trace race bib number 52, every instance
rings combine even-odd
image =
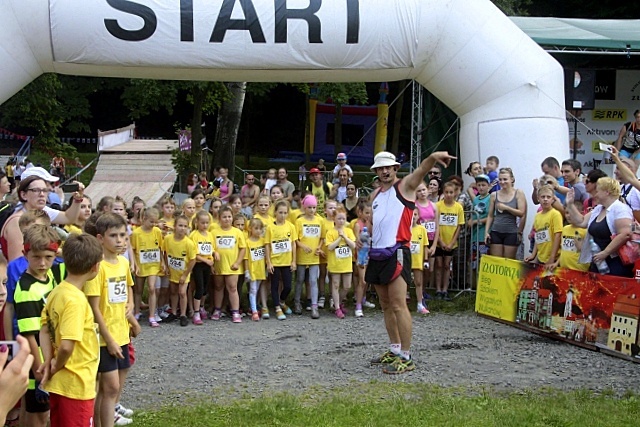
[[[127,303],[127,285],[126,280],[123,276],[118,278],[108,278],[107,284],[108,288],[108,293],[109,303],[115,304],[118,303]]]

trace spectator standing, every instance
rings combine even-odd
[[[304,185],[306,181],[307,176],[306,178],[307,171],[304,160],[302,161],[299,166],[298,171],[299,169],[299,182],[298,189],[301,190],[304,188]]]
[[[277,184],[281,187],[283,194],[284,198],[291,202],[294,189],[295,191],[295,186],[292,182],[288,180],[288,174],[287,170],[283,167],[278,169],[277,175],[278,179]]]
[[[255,182],[255,176],[252,174],[247,174],[245,178],[245,185],[241,188],[240,195],[242,202],[242,213],[248,217],[252,217],[254,209],[260,194],[260,188]]]
[[[18,162],[14,168],[14,178],[16,182],[16,185],[20,185],[19,184],[22,178],[22,174],[25,170],[25,166],[22,162]]]
[[[349,171],[345,168],[341,168],[338,174],[338,182],[334,183],[333,187],[331,191],[330,198],[335,199],[341,204],[347,197],[347,186],[349,182]]]
[[[54,176],[56,176],[60,178],[64,178],[66,170],[65,160],[61,153],[57,153],[53,158],[51,162],[51,168],[50,173]]]
[[[331,192],[332,184],[325,182],[323,178],[323,173],[317,168],[312,168],[310,171],[310,183],[307,184],[307,191],[311,192],[316,198],[317,202],[317,215],[323,216],[325,212],[325,202],[329,197]]]
[[[343,169],[347,169],[349,181],[353,176],[353,171],[351,167],[347,163],[347,157],[345,153],[339,153],[336,158],[337,163],[333,170],[332,175],[332,183],[336,185],[339,181],[339,172]]]
[[[553,157],[548,157],[541,163],[541,169],[543,174],[551,176],[557,180],[557,187],[554,183],[554,188],[564,187],[564,178],[560,169],[560,165],[557,159]],[[537,205],[539,204],[537,196],[537,191],[541,184],[539,183],[537,179],[534,179],[533,184],[533,190],[531,198],[534,204]],[[561,204],[564,204],[565,199],[565,195],[561,193],[556,190],[555,193]]]
[[[323,178],[326,178],[327,170],[324,159],[320,158],[316,167],[319,171],[320,170],[323,175]]]

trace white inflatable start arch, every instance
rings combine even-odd
[[[530,193],[530,181],[541,174],[540,165],[545,157],[552,156],[561,160],[569,157],[568,135],[564,109],[563,74],[561,66],[520,30],[488,0],[94,0],[78,1],[58,0],[40,1],[5,0],[0,5],[0,104],[42,73],[53,72],[74,75],[228,81],[265,81],[288,82],[417,80],[461,117],[461,162],[482,161],[489,155],[498,155],[502,166],[511,166],[516,173],[519,187]]]

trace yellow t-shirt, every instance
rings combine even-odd
[[[587,230],[584,228],[579,228],[572,225],[563,226],[562,233],[559,261],[559,266],[565,268],[580,271],[588,271],[591,263],[579,263],[579,259],[581,250],[577,248],[582,245],[584,242]]]
[[[118,256],[115,264],[110,263],[105,260],[101,261],[99,273],[94,279],[87,281],[84,287],[84,292],[86,296],[95,296],[100,297],[99,307],[110,334],[119,346],[127,345],[130,341],[129,330],[129,326],[126,316],[126,307],[129,294],[134,283],[130,272],[129,263],[123,256]],[[100,346],[107,346],[101,334],[100,337]]]
[[[452,240],[458,227],[463,226],[465,220],[463,207],[460,203],[456,202],[451,206],[447,206],[443,200],[439,200],[436,204],[439,214],[439,242],[446,244],[454,243],[452,248],[456,248],[458,246],[458,242],[452,242]]]
[[[290,266],[293,261],[293,244],[296,239],[296,231],[294,226],[290,222],[286,221],[283,225],[273,224],[269,224],[266,230],[265,237],[265,241],[269,244],[271,264],[275,267],[279,267]]]
[[[353,252],[344,239],[340,238],[341,240],[337,247],[332,250],[327,249],[327,268],[329,272],[337,274],[342,273],[351,273],[353,270]],[[338,231],[334,228],[327,231],[325,243],[327,246],[336,241],[339,237]],[[355,237],[353,232],[350,228],[344,227],[343,232],[346,237],[355,242]]]
[[[413,270],[423,270],[425,257],[425,248],[429,247],[429,242],[426,229],[423,225],[417,225],[412,227],[411,231],[412,235],[410,244],[411,258],[411,265]]]
[[[290,209],[288,219],[288,221],[295,225],[298,218],[302,216],[303,214],[303,212],[299,209]]]
[[[172,218],[168,219],[163,218],[159,221],[165,226],[161,227],[162,232],[165,237],[173,233],[175,228],[175,218]]]
[[[238,258],[241,249],[245,249],[246,245],[244,233],[235,227],[232,227],[228,230],[217,229],[214,233],[216,251],[220,254],[220,261],[215,263],[215,274],[220,275],[237,275],[243,273],[243,262],[244,256],[238,261],[238,270],[232,270],[231,266]]]
[[[215,241],[214,237],[212,233],[208,231],[204,234],[197,230],[194,230],[189,236],[191,240],[195,243],[196,247],[196,255],[200,255],[201,257],[209,260],[213,260],[213,253],[216,249],[215,246]]]
[[[175,283],[179,283],[181,277],[190,262],[195,259],[197,250],[196,245],[193,240],[187,237],[177,241],[174,234],[170,234],[164,239],[162,249],[166,254],[166,258],[169,271],[169,281]],[[189,274],[184,283],[188,283],[190,276]]]
[[[308,254],[298,246],[297,249],[297,256],[296,261],[297,265],[318,265],[320,262],[320,258],[315,251],[319,247],[322,237],[322,235],[327,233],[323,230],[324,220],[318,216],[314,216],[313,220],[308,220],[305,216],[301,216],[296,221],[297,240],[305,245],[309,246],[312,250],[312,252]]]
[[[47,299],[47,303],[41,317],[41,325],[49,328],[53,345],[53,357],[57,357],[57,353],[63,339],[75,342],[74,350],[63,368],[50,378],[44,387],[46,391],[58,394],[65,397],[78,400],[88,400],[96,398],[96,379],[99,360],[99,344],[96,326],[91,308],[83,291],[66,281],[62,281],[57,287],[52,290]]]
[[[553,208],[546,212],[540,211],[535,216],[533,226],[535,230],[535,243],[537,247],[537,258],[541,263],[545,263],[550,260],[553,243],[553,240],[556,233],[562,233],[563,225],[562,216],[560,212]]]
[[[247,249],[245,253],[245,258],[248,262],[250,276],[252,281],[266,280],[265,244],[264,238],[261,238],[255,241],[250,238],[246,239]]]
[[[70,234],[82,234],[82,229],[76,225],[74,224],[68,224],[64,226],[64,229]]]
[[[329,196],[329,194],[332,188],[332,183],[326,183],[329,193],[325,193],[324,188],[324,184],[317,187],[312,182],[311,187],[311,193],[316,197],[317,201],[317,213],[320,215],[324,215],[324,208],[326,200]]]
[[[209,215],[210,217],[210,221],[208,231],[213,233],[213,232],[220,229],[220,225],[219,220],[214,220],[210,213]]]
[[[136,227],[133,232],[130,238],[131,245],[136,258],[136,263],[139,268],[139,277],[157,276],[163,274],[161,267],[161,248],[163,239],[161,230],[155,226],[151,231],[146,232],[140,227]]]

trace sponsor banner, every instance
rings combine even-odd
[[[480,267],[476,300],[476,311],[481,314],[517,324],[521,328],[583,346],[603,351],[640,362],[640,284],[635,279],[562,269],[550,272],[541,267],[513,260],[490,256],[482,256]]]
[[[598,148],[600,143],[614,144],[618,137],[620,130],[625,123],[633,120],[633,112],[640,107],[640,71],[632,70],[598,70],[596,74],[595,91],[596,98],[594,110],[570,110],[567,116],[570,142],[571,156],[575,153],[576,157],[581,163],[585,173],[594,168],[603,158],[604,153]],[[577,117],[577,133],[575,123]]]

